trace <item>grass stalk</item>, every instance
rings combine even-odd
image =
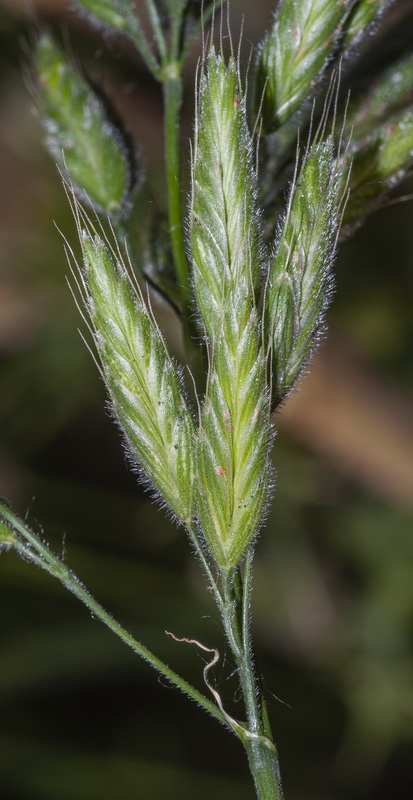
[[[265,700],[260,690],[254,663],[250,625],[250,602],[252,575],[253,547],[247,553],[243,578],[241,579],[239,570],[222,573],[223,604],[222,611],[223,625],[236,665],[247,717],[247,724],[245,728],[245,735],[241,737],[247,754],[250,770],[253,778],[258,800],[282,800],[283,796],[277,751],[267,725],[268,714],[265,705]]]
[[[182,194],[180,141],[180,116],[183,91],[182,82],[181,65],[179,61],[174,61],[166,64],[163,73],[164,121],[165,153],[168,202],[168,211],[171,247],[181,299],[182,312],[181,316],[184,342],[189,364],[196,383],[201,391],[204,384],[203,375],[204,371],[202,350],[195,340],[198,335],[194,325],[192,307],[192,300],[188,260],[186,256],[183,233]]]
[[[141,479],[186,533],[206,576],[235,665],[245,711],[242,722],[230,717],[219,690],[208,681],[208,671],[218,662],[219,652],[193,639],[181,638],[214,655],[204,669],[204,681],[214,700],[203,695],[131,635],[95,599],[64,562],[0,500],[0,548],[14,551],[58,579],[109,629],[167,679],[238,736],[245,748],[258,800],[282,800],[283,795],[276,748],[252,646],[250,611],[254,546],[273,492],[270,449],[275,439],[270,414],[297,385],[324,331],[325,314],[333,289],[332,267],[341,228],[347,236],[383,199],[384,194],[407,174],[413,163],[413,108],[411,94],[412,58],[391,65],[368,90],[343,110],[332,100],[336,79],[332,78],[323,109],[314,103],[333,64],[339,73],[361,38],[392,0],[279,0],[271,27],[255,56],[255,69],[245,69],[228,32],[229,56],[226,52],[222,13],[220,48],[205,33],[205,25],[222,1],[144,0],[153,38],[149,43],[132,0],[77,0],[77,8],[93,26],[128,36],[162,89],[164,104],[164,144],[167,212],[153,212],[137,246],[128,240],[140,164],[125,125],[68,52],[48,34],[42,34],[37,46],[38,104],[44,120],[46,144],[63,173],[80,240],[83,263],[78,266],[71,245],[66,241],[76,298],[92,338],[99,370],[131,461]],[[181,370],[173,361],[147,295],[133,275],[148,275],[181,316],[184,342],[197,393],[197,419],[188,404]],[[195,130],[191,164],[191,198],[186,212],[181,163],[181,116],[184,64],[197,34],[202,33],[202,65],[197,72]],[[301,134],[295,164],[292,155],[298,124],[303,129],[312,113],[312,131]],[[257,153],[257,131],[268,143]],[[354,144],[342,143],[351,127]],[[247,110],[255,107],[253,125]],[[184,214],[189,222],[185,239]]]
[[[222,712],[215,703],[211,701],[179,675],[141,643],[107,612],[85,587],[76,575],[53,553],[51,549],[34,534],[4,503],[0,502],[0,545],[11,547],[24,558],[40,567],[57,579],[88,608],[92,615],[104,624],[129,647],[146,661],[158,672],[166,677],[169,681],[202,707],[209,713],[232,730]]]

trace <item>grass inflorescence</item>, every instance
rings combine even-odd
[[[364,33],[375,29],[390,0],[279,0],[269,30],[246,68],[230,43],[228,56],[223,52],[222,15],[220,48],[204,28],[222,2],[146,1],[146,22],[142,25],[132,0],[80,0],[72,6],[96,31],[126,36],[162,89],[164,104],[166,210],[148,216],[145,242],[138,241],[132,218],[137,190],[135,149],[128,147],[129,133],[114,125],[108,106],[73,60],[47,33],[40,36],[36,55],[38,107],[43,116],[46,145],[63,172],[77,225],[81,255],[79,268],[73,270],[79,306],[92,336],[96,361],[106,387],[112,413],[121,430],[133,468],[189,536],[219,610],[240,685],[246,721],[237,721],[226,712],[221,694],[205,677],[210,701],[135,640],[108,615],[64,564],[33,531],[4,505],[0,504],[0,548],[11,549],[57,578],[128,645],[239,736],[246,750],[258,800],[282,800],[281,780],[265,700],[256,671],[250,633],[250,601],[254,547],[272,492],[271,447],[275,436],[271,413],[297,385],[325,329],[325,313],[332,296],[336,242],[362,223],[413,165],[412,56],[398,58],[342,104],[337,75],[344,72]],[[184,210],[179,137],[185,61],[198,34],[202,34],[202,57],[196,74],[196,107],[188,208]],[[185,372],[172,358],[151,308],[150,291],[134,275],[145,278],[145,274],[180,316],[189,367]],[[184,375],[194,382],[195,409],[188,403]],[[216,656],[203,675],[218,661],[217,649],[199,645]],[[72,267],[76,260],[68,244]]]

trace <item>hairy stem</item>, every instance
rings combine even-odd
[[[282,800],[283,796],[279,768],[277,751],[271,737],[271,733],[267,723],[268,717],[265,701],[260,691],[259,683],[255,674],[253,653],[251,644],[250,621],[249,611],[251,587],[253,551],[251,547],[247,554],[243,581],[238,569],[230,573],[222,571],[223,604],[222,611],[224,627],[236,664],[247,715],[247,726],[242,740],[247,753],[250,769],[254,782],[258,800]]]
[[[0,502],[0,543],[13,548],[19,555],[37,565],[55,577],[87,607],[95,618],[99,619],[103,623],[127,645],[136,653],[146,660],[149,664],[213,716],[232,730],[221,710],[216,705],[180,676],[136,639],[99,604],[70,569],[14,514],[4,504]]]
[[[146,6],[153,30],[155,39],[158,47],[161,58],[161,62],[165,60],[167,55],[166,45],[161,23],[156,6],[153,0],[146,0]]]
[[[222,613],[223,605],[223,599],[217,583],[213,574],[211,567],[202,547],[196,527],[193,523],[187,523],[186,526],[190,540],[193,545],[198,558],[204,570],[208,582],[218,608]]]
[[[168,198],[168,212],[172,253],[181,297],[182,311],[182,321],[185,347],[193,374],[200,389],[204,384],[203,374],[204,370],[201,348],[195,343],[194,338],[197,334],[193,324],[191,320],[193,316],[191,306],[191,288],[188,262],[185,251],[183,231],[181,187],[180,138],[180,112],[182,101],[182,85],[181,66],[180,62],[170,62],[164,66],[163,79],[165,142],[165,152]]]
[[[180,168],[180,137],[179,133],[180,111],[182,100],[182,87],[181,68],[179,63],[170,63],[165,68],[165,78],[163,82],[163,88],[165,112],[165,153],[167,174],[168,204],[169,219],[172,250],[184,308],[188,308],[190,286],[188,264],[184,247],[182,225]]]

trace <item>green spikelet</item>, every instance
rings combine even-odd
[[[261,46],[256,75],[255,100],[257,110],[261,107],[264,132],[273,132],[290,117],[303,102],[307,101],[314,93],[314,87],[335,50],[341,35],[343,24],[355,0],[281,0],[277,10],[272,28]]]
[[[193,166],[193,188],[191,218],[191,248],[196,299],[210,347],[211,366],[200,428],[198,514],[201,527],[210,549],[221,568],[228,569],[236,565],[257,529],[261,520],[268,490],[268,447],[270,432],[265,358],[260,345],[260,329],[256,303],[260,282],[261,257],[253,185],[254,172],[251,161],[251,144],[246,125],[245,104],[238,81],[236,61],[232,58],[228,65],[211,49],[201,81],[201,97]]]
[[[339,161],[344,181],[349,172],[350,197],[344,215],[342,235],[343,238],[365,221],[366,217],[379,207],[388,193],[402,181],[413,164],[413,105],[389,118],[386,122],[378,126],[372,134],[358,141],[353,141],[345,155]]]
[[[372,133],[380,123],[386,120],[393,114],[413,104],[413,54],[397,61],[379,75],[374,81],[370,81],[367,89],[351,97],[345,113],[343,133],[345,139],[357,141],[363,137]]]
[[[182,393],[179,377],[169,356],[164,342],[140,295],[133,289],[126,268],[118,258],[116,264],[106,245],[99,236],[81,230],[81,240],[84,262],[86,301],[102,366],[103,374],[116,417],[120,424],[131,452],[148,478],[180,521],[188,522],[193,514],[194,449],[194,425]]]
[[[76,0],[78,6],[83,10],[94,17],[100,23],[128,33],[137,25],[136,17],[131,0]]]
[[[358,45],[360,41],[371,28],[378,21],[385,10],[392,4],[393,0],[358,0],[346,23],[342,43],[342,51],[352,50]]]
[[[89,85],[83,80],[60,50],[45,34],[39,41],[37,51],[37,65],[39,77],[39,97],[42,108],[48,149],[64,173],[68,173],[70,181],[83,200],[90,200],[94,207],[108,214],[119,216],[128,206],[135,175],[132,160],[119,131],[109,122],[103,105]]]
[[[144,59],[149,69],[156,78],[159,74],[159,64],[148,42],[138,17],[132,0],[77,0],[73,8],[77,8],[87,15],[89,21],[93,24],[106,27],[119,31],[132,40]]]
[[[276,406],[289,392],[305,366],[317,342],[324,314],[331,292],[331,269],[339,220],[339,209],[343,190],[340,172],[335,164],[332,140],[315,142],[306,156],[297,181],[292,187],[287,212],[275,253],[270,265],[266,295],[265,315],[269,346],[272,351],[273,376],[273,401]]]

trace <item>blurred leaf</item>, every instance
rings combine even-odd
[[[251,800],[251,790],[246,781],[194,770],[187,766],[183,768],[166,762],[142,760],[118,755],[96,755],[95,751],[76,750],[59,747],[49,741],[38,741],[24,737],[17,739],[0,739],[0,745],[3,756],[0,772],[3,785],[15,790],[30,791],[31,796],[41,796],[42,800],[94,800],[113,800],[117,798],[128,800],[139,797],[154,800],[169,797],[178,797],[182,800],[191,800],[195,796],[200,800],[210,800],[211,796],[224,797],[228,800]],[[159,758],[167,747],[166,741],[159,753]]]
[[[413,675],[411,667],[411,628],[413,616],[412,598],[413,544],[411,533],[413,520],[411,513],[371,503],[348,508],[337,526],[335,537],[337,543],[359,575],[358,589],[349,600],[344,625],[344,636],[337,637],[337,665],[345,696],[351,710],[351,716],[342,758],[357,758],[360,738],[366,739],[364,770],[378,770],[383,760],[398,741],[413,738]],[[343,660],[344,647],[348,652]]]

